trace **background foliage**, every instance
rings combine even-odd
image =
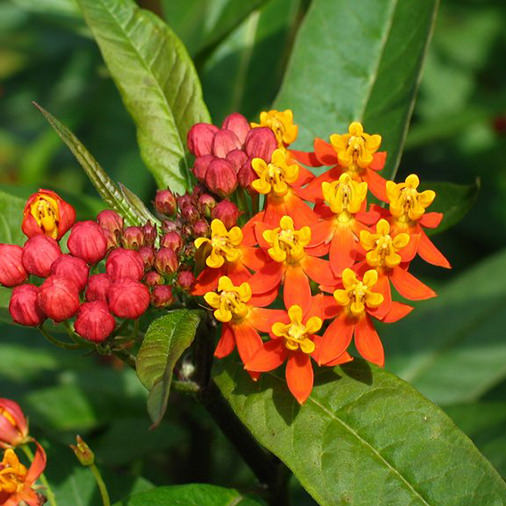
[[[414,314],[399,324],[380,329],[386,353],[386,369],[401,376],[442,407],[505,477],[506,473],[506,340],[504,335],[506,291],[503,280],[506,273],[506,164],[503,153],[506,147],[506,71],[504,67],[506,8],[500,1],[446,0],[441,4],[398,174],[399,179],[414,171],[428,181],[447,181],[469,185],[467,200],[471,209],[464,220],[434,239],[455,265],[451,273],[420,265],[416,267],[433,287],[441,287],[439,298],[419,306]],[[202,409],[184,397],[172,395],[167,414],[158,431],[145,431],[150,423],[145,409],[146,391],[132,372],[109,360],[71,354],[47,346],[35,332],[2,324],[0,346],[0,395],[17,399],[28,412],[33,429],[44,436],[49,452],[48,474],[63,504],[94,505],[99,499],[90,475],[76,466],[67,445],[79,431],[96,451],[115,500],[157,486],[203,481],[251,492],[253,475]],[[24,199],[39,186],[55,189],[77,207],[79,218],[92,217],[103,205],[68,150],[30,103],[34,99],[71,127],[113,179],[133,189],[147,203],[154,197],[155,179],[146,169],[136,144],[137,133],[110,75],[73,0],[10,1],[0,3],[0,242],[20,242],[23,238],[13,235]],[[290,106],[290,88],[279,88],[301,23],[311,3],[305,0],[260,0],[249,2],[191,0],[183,2],[148,2],[157,7],[193,57],[210,115],[217,124],[230,112],[240,110],[252,120],[276,99],[277,106]],[[394,62],[381,72],[375,94],[402,78]],[[294,478],[290,486],[297,505],[313,503]],[[364,109],[366,128],[381,111]],[[0,318],[5,319],[6,292],[0,290]],[[141,155],[156,176],[156,165],[149,153]],[[214,490],[214,494],[227,493],[235,501],[240,492]],[[132,433],[143,434],[134,445],[129,444]],[[322,125],[318,134],[329,134],[332,126]],[[300,86],[311,86],[302,72]],[[474,203],[477,177],[481,188]],[[288,73],[298,72],[293,61]],[[306,107],[296,114],[312,114]]]

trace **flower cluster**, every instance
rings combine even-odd
[[[45,503],[45,498],[36,490],[35,483],[46,467],[46,453],[39,443],[29,436],[28,423],[19,405],[11,400],[0,397],[0,447],[3,451],[3,456],[0,462],[0,504],[7,506],[16,506],[20,504],[26,504],[30,506],[39,506]],[[21,463],[15,449],[32,442],[36,445],[36,452],[29,469]]]
[[[418,192],[419,179],[415,174],[400,183],[385,180],[378,173],[385,165],[386,153],[380,151],[382,136],[366,134],[359,122],[350,123],[347,133],[330,135],[330,142],[316,138],[313,152],[306,153],[288,149],[298,133],[291,111],[270,111],[261,114],[260,124],[252,124],[252,128],[270,128],[276,139],[276,147],[270,157],[253,157],[250,167],[255,175],[249,182],[250,191],[264,195],[264,206],[243,227],[227,226],[219,219],[212,220],[210,237],[197,238],[194,245],[206,259],[206,266],[197,277],[193,290],[193,295],[202,295],[223,329],[214,356],[224,357],[237,348],[244,366],[253,379],[286,363],[287,386],[300,404],[311,394],[313,383],[313,361],[320,366],[332,366],[353,360],[348,351],[353,340],[357,351],[365,359],[380,366],[384,366],[384,351],[373,321],[392,323],[406,316],[413,308],[406,304],[393,300],[391,286],[406,300],[422,300],[435,296],[435,292],[409,272],[410,263],[416,255],[435,265],[450,267],[448,262],[426,235],[425,228],[437,228],[442,218],[441,213],[425,212],[436,196],[432,190]],[[199,126],[192,129],[191,146],[211,147],[210,132],[219,140],[219,129]],[[321,176],[315,177],[305,166],[328,168]],[[385,207],[368,203],[369,192],[384,203]],[[279,297],[283,299],[284,309],[267,308]]]

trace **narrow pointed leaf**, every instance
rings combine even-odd
[[[183,353],[193,342],[200,319],[199,312],[182,309],[172,311],[152,322],[147,331],[136,359],[136,368],[139,379],[149,391],[147,408],[155,427],[159,424],[166,410],[171,385],[174,366]]]
[[[136,123],[139,144],[143,160],[154,176],[159,187],[169,187],[178,194],[186,190],[189,167],[185,149],[187,132],[194,123],[209,120],[209,115],[202,97],[202,90],[193,64],[180,40],[161,19],[151,12],[138,8],[133,0],[78,0],[85,19],[97,42],[107,65],[124,101],[126,107]]]
[[[154,224],[160,224],[159,220],[150,212],[140,198],[134,193],[121,183],[118,183],[118,187],[126,202],[128,202],[129,206],[134,209],[137,214],[142,217],[145,222],[149,221]]]
[[[34,102],[34,104],[40,111],[59,136],[72,152],[76,159],[82,167],[99,194],[107,205],[123,216],[127,224],[134,225],[144,224],[146,220],[144,215],[135,208],[130,203],[125,197],[116,184],[107,174],[104,170],[76,136],[62,123],[38,104]]]
[[[274,374],[263,374],[259,382],[253,382],[238,363],[231,360],[222,360],[214,376],[215,381],[237,415],[259,442],[283,461],[294,473],[303,486],[319,504],[384,505],[388,504],[425,505],[500,504],[506,500],[506,485],[495,470],[470,441],[443,412],[406,383],[393,375],[359,360],[344,367],[320,372],[316,378],[316,386],[304,405],[300,406],[288,391],[285,380]]]
[[[382,149],[389,152],[383,176],[393,178],[399,162],[420,79],[422,66],[434,23],[438,0],[421,0],[414,2],[395,0],[314,0],[299,31],[282,87],[274,105],[279,109],[291,108],[300,127],[298,149],[311,149],[314,136],[328,139],[329,134],[345,132],[349,123],[355,120],[363,122],[367,132],[380,133],[383,137]]]

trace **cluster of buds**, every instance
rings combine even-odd
[[[250,163],[256,177],[250,183],[251,191],[264,195],[264,207],[242,227],[229,227],[217,218],[211,222],[211,238],[198,238],[194,244],[207,253],[205,268],[198,276],[193,291],[193,295],[203,295],[223,331],[214,355],[222,358],[237,348],[246,369],[253,379],[286,363],[287,386],[299,403],[305,402],[313,387],[313,362],[320,366],[332,366],[353,360],[347,351],[352,341],[362,357],[379,366],[385,365],[383,347],[373,322],[393,323],[409,314],[413,307],[393,300],[391,284],[404,299],[421,300],[436,296],[435,292],[409,273],[410,263],[417,254],[429,263],[449,269],[450,264],[425,233],[425,229],[438,227],[443,214],[425,211],[435,198],[433,190],[418,192],[419,178],[413,174],[400,183],[385,180],[378,173],[384,167],[386,152],[379,151],[382,136],[366,134],[359,122],[352,122],[347,133],[330,135],[330,142],[317,138],[314,142],[314,151],[306,153],[287,149],[298,133],[291,111],[269,111],[261,114],[260,124],[251,124],[256,128],[270,128],[278,144],[269,159],[255,158]],[[192,139],[192,146],[209,150],[211,133],[203,134],[202,140]],[[329,168],[317,178],[304,166]],[[383,207],[367,202],[369,192],[387,205]],[[278,297],[282,298],[285,309],[267,309]],[[201,126],[193,131],[194,137],[206,130]]]
[[[16,506],[22,504],[27,504],[31,506],[38,506],[45,503],[45,498],[37,490],[36,482],[46,466],[46,453],[39,443],[29,436],[28,423],[19,405],[10,399],[0,398],[0,447],[3,451],[3,456],[0,462],[0,504],[7,506]],[[16,452],[16,448],[33,442],[36,446],[36,453],[29,468],[22,464]]]
[[[197,179],[211,191],[221,197],[229,196],[239,187],[250,189],[251,182],[256,178],[251,166],[251,162],[254,158],[258,158],[269,161],[273,152],[277,146],[276,137],[272,129],[261,125],[251,126],[243,115],[234,113],[225,118],[221,128],[205,123],[199,123],[193,126],[189,132],[187,138],[188,148],[195,156],[193,172]]]

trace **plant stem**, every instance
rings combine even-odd
[[[112,351],[114,355],[124,362],[133,369],[136,370],[136,357],[124,349],[117,349],[119,350],[114,350]]]
[[[95,479],[101,495],[103,506],[110,506],[110,500],[107,488],[103,479],[100,472],[95,464],[91,464],[93,465],[89,466],[92,473]]]
[[[192,381],[186,381],[174,380],[172,383],[172,388],[177,391],[187,393],[196,393],[200,392],[200,387],[196,382]]]
[[[53,344],[61,348],[66,349],[73,350],[78,349],[82,347],[81,344],[77,343],[69,343],[61,341],[55,338],[45,329],[41,326],[40,325],[39,330],[46,339]]]
[[[46,491],[47,498],[51,506],[57,506],[56,499],[54,494],[50,486],[44,473],[42,473],[39,478],[44,487]],[[21,447],[28,459],[33,463],[34,457],[33,453],[28,445],[29,444],[25,444]]]

